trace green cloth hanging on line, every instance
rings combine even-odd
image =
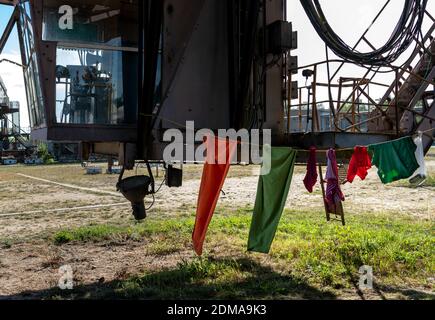
[[[411,137],[406,137],[394,141],[378,144],[370,145],[368,149],[373,155],[372,163],[378,168],[378,174],[382,182],[386,184],[403,179],[406,179],[412,176],[415,171],[420,167],[416,159],[415,154],[417,147]]]
[[[264,173],[269,172],[265,175],[260,175],[257,191],[256,201],[249,235],[248,247],[248,251],[252,251],[264,253],[269,253],[286,201],[289,192],[295,164],[297,152],[291,148],[273,147],[265,144],[263,153],[271,152],[270,162],[265,159],[261,170]]]

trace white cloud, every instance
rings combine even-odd
[[[21,127],[29,127],[29,122],[27,104],[23,73],[22,69],[18,66],[11,64],[7,62],[2,62],[0,65],[0,74],[5,84],[9,97],[11,101],[20,101],[20,111]],[[21,55],[15,51],[10,53],[0,55],[0,59],[8,59],[17,63],[21,63]]]

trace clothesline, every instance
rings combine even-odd
[[[266,253],[270,251],[289,192],[297,156],[297,150],[290,148],[282,148],[265,145],[266,152],[270,152],[269,174],[260,174],[257,188],[257,192],[248,239],[248,251]],[[365,180],[373,165],[378,168],[378,176],[384,184],[404,179],[411,178],[409,182],[421,185],[427,177],[427,173],[424,160],[421,132],[418,137],[413,140],[411,136],[405,137],[383,144],[356,147],[352,156],[346,177],[348,182],[352,183],[357,175],[361,180]],[[195,223],[192,238],[195,250],[198,255],[202,254],[206,234],[231,164],[230,160],[235,152],[238,142],[234,140],[225,140],[215,137],[205,141],[206,149],[214,148],[214,141],[218,143],[219,149],[226,152],[229,156],[224,164],[205,163],[198,198]],[[343,203],[345,196],[342,191],[335,149],[329,149],[327,155],[327,171],[324,177],[320,166],[318,174],[315,148],[310,148],[311,154],[307,162],[307,174],[303,181],[308,192],[312,193],[320,175],[320,180],[326,213],[329,222],[331,215],[341,216],[342,225],[345,225]],[[214,160],[219,160],[219,154],[213,154]]]
[[[432,131],[435,131],[435,126],[434,128],[423,131],[420,132],[423,134],[424,134],[428,133]]]
[[[186,129],[188,128],[184,125],[172,120],[165,118],[161,116],[146,114],[141,113],[140,115],[146,117],[155,117],[161,120],[166,121],[175,125],[179,126],[181,128]],[[401,137],[392,141],[395,141],[403,138],[410,137],[408,136],[414,137],[418,136],[419,133],[424,134],[428,133],[435,130],[435,127],[424,131],[421,131],[415,134]],[[352,151],[355,149],[353,148],[337,148],[339,149],[334,149],[338,152]],[[303,149],[291,148],[294,150],[301,153],[307,153],[311,150]],[[265,145],[261,145],[249,142],[248,144],[252,147],[262,147]],[[329,149],[323,149],[321,150],[316,150],[316,153],[327,153]],[[362,145],[357,145],[360,146],[364,146]],[[392,142],[390,141],[386,141],[388,142]],[[381,143],[387,143],[383,142]]]
[[[417,137],[420,133],[423,134],[423,135],[432,131],[435,131],[435,127],[424,131],[420,131],[414,134],[401,137],[397,139],[389,141],[387,141],[379,143],[378,144],[386,143],[395,141],[409,137]],[[355,149],[353,148],[337,148],[339,149],[334,149],[339,152],[348,151],[352,151]],[[292,149],[299,152],[303,152],[307,153],[311,151],[310,150],[304,149]],[[321,150],[316,150],[316,153],[326,153],[330,150],[323,149]],[[364,146],[365,145],[356,145],[359,147],[368,147],[369,145]],[[374,145],[375,144],[370,144],[370,145]]]
[[[186,125],[180,123],[166,118],[161,116],[148,114],[140,113],[141,116],[148,117],[155,117],[161,120],[163,120],[171,123],[176,125],[180,127],[180,128],[187,129]],[[426,133],[430,132],[435,130],[435,127],[424,131],[422,131],[423,134]]]

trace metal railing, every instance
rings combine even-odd
[[[294,105],[289,92],[285,111],[286,129],[288,133],[297,131],[302,132],[322,132],[319,116],[319,105],[328,104],[330,123],[329,129],[338,132],[362,132],[364,127],[369,123],[388,120],[393,122],[391,133],[399,135],[400,122],[402,114],[407,110],[415,115],[435,121],[425,111],[416,111],[415,107],[429,85],[435,85],[433,81],[434,64],[433,59],[435,44],[432,34],[435,30],[435,19],[427,12],[428,17],[432,20],[432,25],[421,41],[416,41],[416,47],[405,64],[399,67],[391,65],[383,66],[389,71],[381,71],[382,67],[367,67],[363,77],[338,77],[338,84],[333,82],[346,64],[353,64],[350,62],[337,59],[323,61],[289,70],[288,79],[292,77],[293,72],[303,70],[310,70],[313,78],[311,84],[303,86],[298,88],[299,102]],[[387,84],[380,81],[376,81],[376,77],[382,73],[394,73],[394,80]],[[319,68],[327,66],[328,79],[326,83],[318,82]],[[373,86],[380,88],[386,88],[385,94],[379,99],[375,99],[371,94]],[[329,99],[318,101],[318,92],[320,88],[328,88]],[[405,91],[411,86],[418,87],[415,92],[411,92],[404,106],[398,102],[409,93]],[[330,64],[341,64],[330,78]],[[366,31],[357,43],[355,49],[362,41],[372,46],[365,36]],[[296,130],[292,126],[292,122],[295,118],[299,119]],[[411,66],[420,53],[420,58],[413,68]],[[332,90],[337,90],[337,98],[333,97]],[[345,97],[345,91],[350,89],[349,95]],[[305,93],[307,100],[302,101]],[[311,129],[307,126],[311,120]],[[362,102],[363,97],[368,103]],[[303,123],[304,119],[306,123],[305,129]],[[425,71],[422,76],[421,70]],[[375,20],[379,19],[379,14]]]

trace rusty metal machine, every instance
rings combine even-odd
[[[163,131],[191,120],[200,128],[271,128],[277,136],[284,133],[284,103],[287,93],[282,81],[286,76],[286,53],[296,47],[296,36],[286,18],[286,2],[281,0],[229,1],[197,0],[181,1],[80,1],[32,0],[28,1],[0,1],[16,6],[0,46],[0,53],[13,25],[18,25],[33,140],[82,141],[84,157],[91,152],[118,156],[123,164],[130,169],[136,159],[161,160],[164,144],[160,138]],[[74,26],[72,30],[59,27],[61,5],[70,5],[74,11]]]

